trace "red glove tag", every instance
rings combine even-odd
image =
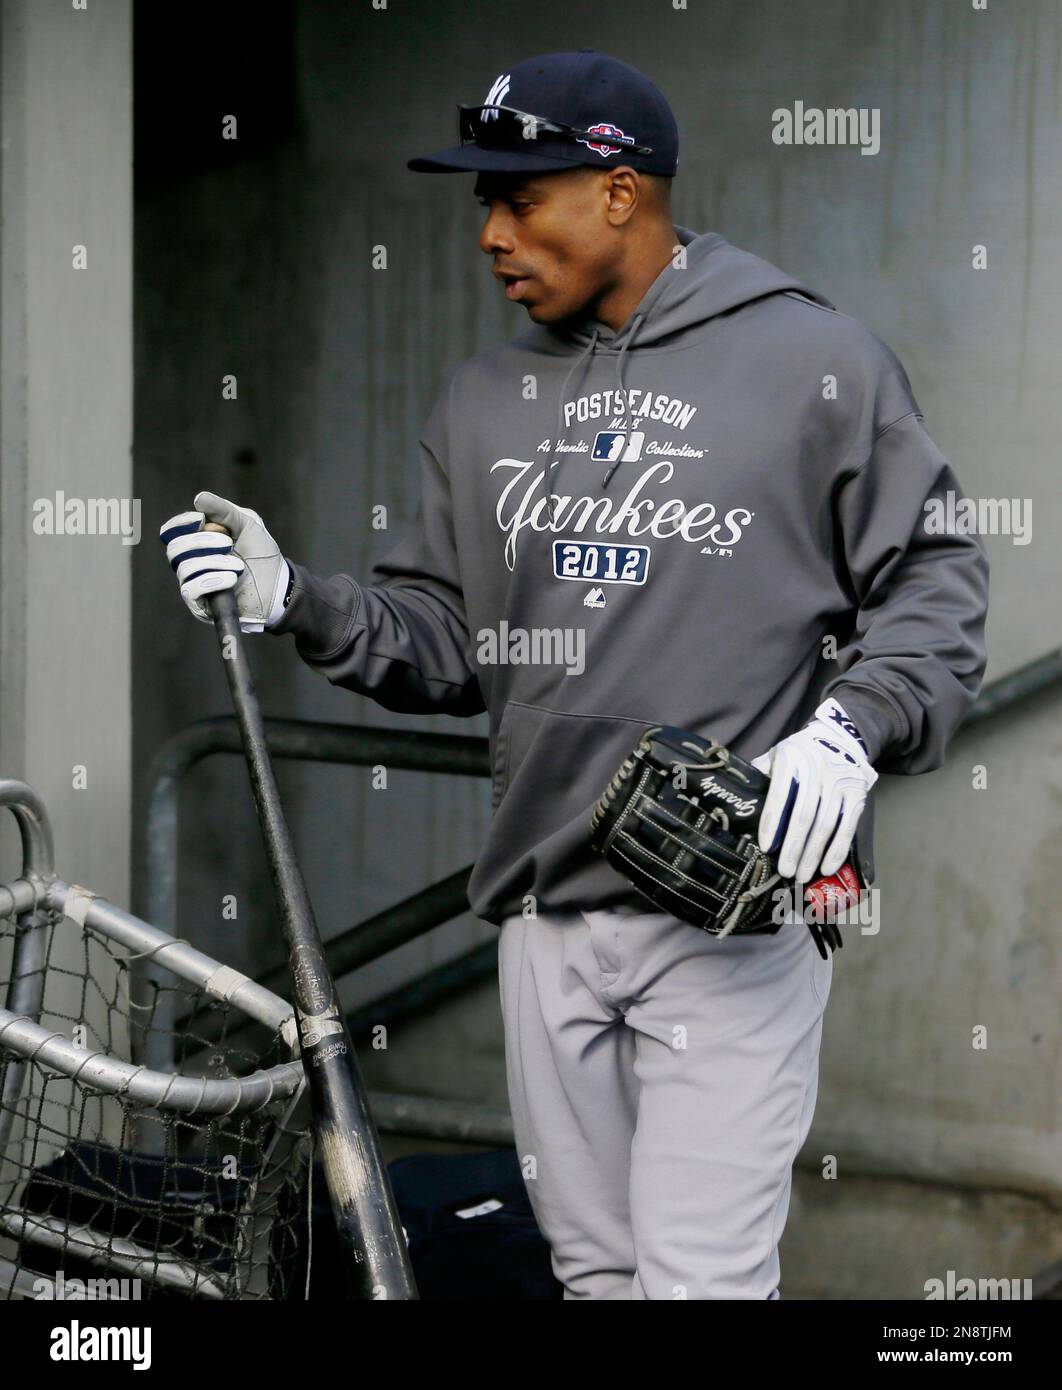
[[[804,894],[805,903],[812,903],[824,920],[833,920],[837,913],[859,901],[861,889],[859,879],[852,864],[847,862],[833,875],[821,878],[806,888]]]

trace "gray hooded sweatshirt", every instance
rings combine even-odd
[[[389,710],[470,716],[488,710],[493,778],[493,821],[469,883],[471,909],[494,924],[529,906],[544,912],[644,903],[623,876],[588,847],[588,821],[592,805],[647,726],[666,723],[714,737],[750,760],[804,725],[827,694],[837,699],[857,725],[878,771],[915,775],[941,766],[949,740],[976,697],[983,673],[988,567],[982,541],[972,534],[934,534],[924,525],[927,500],[963,495],[952,469],[928,435],[905,371],[893,353],[865,327],[777,268],[719,237],[677,228],[686,259],[666,266],[618,333],[588,316],[530,330],[461,364],[438,395],[420,440],[420,506],[411,531],[374,566],[368,584],[341,573],[325,580],[294,560],[290,603],[271,631],[294,634],[300,657],[333,684],[368,695]],[[873,793],[859,825],[854,849],[867,882],[873,878]]]

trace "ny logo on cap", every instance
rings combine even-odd
[[[498,120],[498,113],[496,109],[491,109],[500,105],[509,91],[511,74],[505,74],[497,77],[485,97],[485,105],[481,112],[481,119],[485,121],[491,119]]]

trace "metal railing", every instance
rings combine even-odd
[[[201,760],[216,753],[244,754],[236,718],[224,716],[195,722],[166,741],[151,762],[146,775],[147,802],[133,895],[136,914],[176,933],[180,790],[185,774]],[[283,719],[265,719],[265,734],[271,757],[443,773],[464,776],[490,777],[489,744],[487,738]],[[329,966],[336,980],[468,911],[467,889],[471,864],[324,942]],[[374,1118],[381,1132],[490,1144],[512,1144],[512,1122],[505,1107],[369,1091]],[[490,977],[496,969],[496,943],[492,940],[434,968],[402,990],[353,1013],[349,1021],[355,1043],[381,1021],[393,1025],[475,981]],[[269,979],[280,994],[286,993],[287,965],[280,962],[257,977],[262,985]],[[156,1066],[165,1059],[151,1057]]]
[[[141,868],[133,888],[138,914],[170,931],[176,926],[179,798],[182,780],[191,767],[206,757],[221,752],[244,756],[240,735],[234,716],[222,716],[195,722],[166,741],[151,762],[146,775],[147,801],[141,853],[136,857]],[[393,768],[476,776],[490,776],[488,741],[484,738],[281,719],[264,720],[269,752],[275,758],[365,766],[381,763]]]

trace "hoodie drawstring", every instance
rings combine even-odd
[[[628,414],[623,375],[626,354],[642,324],[643,318],[642,314],[637,314],[632,322],[631,328],[625,338],[617,358],[616,369],[617,394],[622,406],[624,441],[624,446],[620,453],[620,457],[607,469],[602,482],[602,489],[606,488],[611,477],[622,461],[627,445],[626,430],[627,414]]]
[[[595,328],[588,344],[581,354],[577,356],[566,376],[559,395],[558,405],[556,442],[559,447],[563,427],[563,406],[568,394],[568,387],[573,375],[580,366],[594,354],[599,336],[599,330]],[[564,461],[561,457],[556,464],[556,476],[548,480],[547,485],[549,489],[549,504],[548,511],[551,528],[555,521],[555,505],[556,499],[555,486],[559,481],[560,470]]]
[[[644,319],[643,314],[636,314],[616,358],[616,387],[624,422],[622,428],[626,436],[627,406],[623,375],[626,354],[641,326]],[[559,446],[563,425],[563,407],[568,395],[569,383],[577,369],[594,355],[599,338],[599,329],[594,328],[588,345],[576,359],[569,371],[562,386],[558,403],[557,430],[557,442]],[[548,514],[551,528],[554,524],[556,513],[556,496],[563,459],[559,459],[556,465],[556,471],[550,485]],[[626,448],[626,439],[620,458],[609,467],[602,480],[602,487],[606,488],[612,475],[618,467]]]

